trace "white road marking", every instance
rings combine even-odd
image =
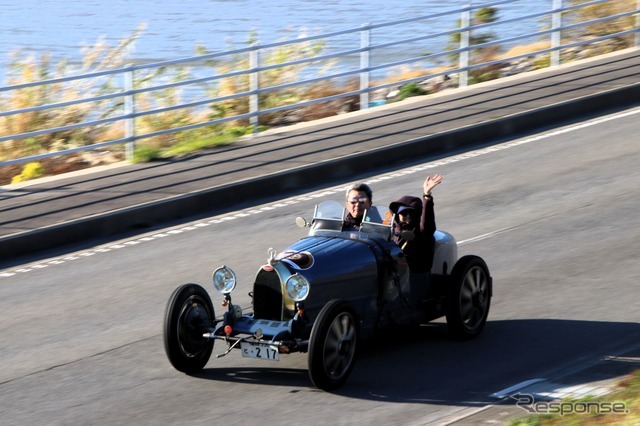
[[[533,379],[522,382],[502,390],[494,393],[490,395],[490,397],[499,399],[503,399],[508,397],[519,391],[532,385],[547,380],[542,378],[536,378],[538,379]]]
[[[349,186],[340,186],[305,196],[301,196],[245,211],[230,213],[224,216],[216,217],[205,222],[193,223],[160,233],[139,237],[113,245],[100,247],[70,256],[45,260],[39,263],[27,266],[19,269],[0,271],[0,278],[6,278],[25,273],[51,265],[55,265],[70,261],[89,256],[143,243],[194,230],[198,228],[233,220],[244,218],[285,207],[297,203],[330,196],[346,191]],[[626,112],[614,114],[557,130],[545,133],[528,138],[482,149],[419,166],[413,167],[400,171],[395,171],[366,182],[368,183],[376,183],[439,167],[490,154],[534,142],[594,126],[610,121],[627,117],[640,113],[640,109],[634,109]],[[498,230],[457,242],[461,245],[467,244],[489,238],[506,230]]]
[[[459,246],[478,241],[490,238],[496,235],[505,231],[504,228],[503,230],[499,230],[488,233],[487,233],[474,237],[464,240],[458,241],[457,243]]]
[[[578,399],[588,397],[596,397],[605,395],[612,392],[615,388],[612,384],[608,385],[596,383],[589,383],[574,385],[570,385],[548,381],[545,379],[532,379],[513,386],[490,395],[490,397],[498,399],[504,399],[518,393],[523,393],[533,397],[537,400],[551,400]]]

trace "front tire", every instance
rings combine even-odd
[[[215,319],[214,309],[210,298],[205,289],[196,284],[184,284],[176,289],[172,294],[166,306],[164,321],[164,330],[163,334],[165,351],[170,362],[174,368],[187,374],[193,374],[202,370],[210,358],[213,348],[213,340],[202,337],[203,333],[209,330]]]
[[[446,315],[447,324],[452,335],[457,338],[466,339],[473,338],[480,334],[486,323],[489,311],[492,292],[492,280],[486,263],[479,256],[464,256],[456,263],[450,277],[448,297],[448,307]]]
[[[358,336],[358,327],[355,313],[346,302],[335,299],[326,304],[320,312],[313,325],[310,338],[308,364],[309,372],[311,380],[315,386],[326,391],[330,391],[341,387],[346,381],[354,366]]]

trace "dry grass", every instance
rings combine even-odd
[[[595,426],[606,425],[629,426],[636,426],[640,425],[640,370],[637,370],[620,381],[618,385],[618,390],[604,397],[598,398],[592,398],[587,401],[583,400],[577,401],[564,401],[568,403],[573,402],[578,403],[582,402],[612,404],[624,404],[625,413],[595,412],[598,410],[591,410],[586,413],[559,414],[530,416],[515,420],[511,422],[511,426]]]
[[[533,43],[527,45],[523,45],[515,46],[505,53],[497,56],[497,59],[503,59],[516,56],[535,53],[535,52],[546,49],[550,47],[550,43],[546,41],[539,42]]]

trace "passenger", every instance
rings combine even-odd
[[[436,229],[433,198],[431,192],[435,186],[441,183],[442,175],[437,174],[432,177],[427,177],[423,185],[423,197],[404,196],[390,204],[390,209],[396,216],[394,227],[394,240],[404,251],[411,274],[429,274],[432,266],[435,240],[434,235]],[[398,234],[404,231],[412,231],[415,237],[408,242]]]
[[[344,220],[345,226],[349,228],[359,229],[365,210],[370,210],[372,205],[372,190],[366,183],[355,183],[346,190],[346,208],[348,212]]]

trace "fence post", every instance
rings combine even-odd
[[[468,28],[471,23],[471,4],[466,5],[468,9],[463,11],[461,15],[460,25],[460,29],[467,28],[467,30],[460,32],[460,49],[466,49],[461,51],[459,57],[459,68],[462,69],[469,66],[469,50],[468,50],[470,43],[470,31]],[[468,86],[468,70],[466,70],[460,72],[458,85],[460,88]]]
[[[640,47],[640,13],[637,13],[636,16],[635,23],[636,27],[635,40],[635,45],[636,47]],[[640,0],[637,0],[636,5],[636,10],[640,10]]]
[[[563,7],[563,0],[553,0],[552,5],[552,9],[554,12],[552,15],[552,30],[554,30],[551,34],[551,47],[558,50],[553,50],[550,55],[550,66],[554,67],[560,65],[560,47],[562,42],[561,39],[562,17],[562,12],[555,12]]]
[[[252,133],[258,133],[259,117],[257,113],[259,112],[259,96],[257,92],[259,88],[259,72],[255,70],[259,67],[260,58],[259,56],[260,48],[257,46],[249,52],[249,66],[250,70],[254,70],[249,74],[250,85],[249,106],[250,113],[255,115],[250,116],[250,124],[252,127]]]
[[[128,141],[125,145],[125,155],[127,161],[132,162],[134,154],[135,146],[136,130],[134,112],[135,114],[135,98],[133,93],[134,87],[134,69],[130,69],[124,72],[124,89],[126,94],[124,97],[124,109],[125,121],[124,125],[125,131],[125,137]]]
[[[360,53],[360,90],[366,90],[360,94],[360,110],[369,109],[369,94],[368,90],[370,82],[370,73],[369,69],[370,65],[370,34],[369,23],[362,26],[366,28],[360,31],[360,46],[362,50]]]

